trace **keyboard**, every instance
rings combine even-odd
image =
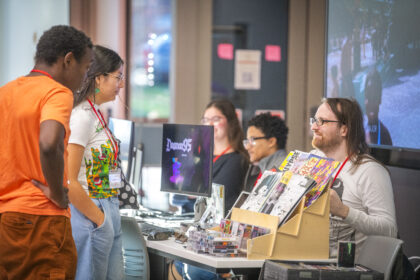
[[[143,222],[139,222],[139,225],[143,234],[143,235],[148,236],[151,232],[155,232],[170,233],[171,236],[174,232],[174,231],[175,230],[162,227],[152,224]]]

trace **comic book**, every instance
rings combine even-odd
[[[282,192],[275,202],[269,214],[275,216],[279,216],[279,225],[283,224],[289,217],[293,212],[301,200],[304,196],[316,183],[312,178],[298,174],[293,174],[293,172],[291,177],[287,179],[288,183],[285,186]]]
[[[301,167],[311,158],[311,154],[309,153],[304,152],[300,152],[298,156],[297,156],[289,170],[294,173],[298,173]]]
[[[272,190],[277,184],[280,180],[282,176],[282,172],[265,171],[250,195],[249,195],[247,199],[240,208],[250,211],[259,212],[264,203],[268,197]]]
[[[299,169],[298,174],[305,176],[311,176],[312,174],[312,170],[316,165],[321,158],[319,156],[312,154],[311,153],[308,159]]]
[[[278,182],[269,196],[262,206],[259,212],[263,213],[270,214],[275,204],[278,200],[279,198],[282,194],[289,181],[293,174],[291,171],[288,171],[284,172],[279,182]]]
[[[318,183],[308,192],[305,207],[305,208],[312,204],[323,192],[326,187],[329,183],[333,175],[338,168],[341,163],[332,159],[326,158],[321,158],[311,172],[311,177]]]
[[[328,178],[331,176],[331,172],[335,170],[334,167],[335,165],[332,163],[340,163],[331,159],[325,158],[321,158],[313,168],[311,171],[311,177],[316,181],[318,185],[326,179],[324,178]]]
[[[287,156],[282,163],[278,168],[281,171],[288,171],[293,164],[293,163],[298,156],[299,156],[301,152],[297,150],[293,151],[291,151]]]

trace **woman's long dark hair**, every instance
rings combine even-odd
[[[206,107],[206,109],[213,107],[217,108],[225,117],[227,119],[228,125],[227,132],[228,130],[228,138],[229,142],[233,149],[241,154],[249,161],[249,157],[248,153],[243,145],[244,134],[239,122],[235,109],[234,105],[227,99],[215,99],[209,103]]]
[[[105,47],[96,44],[93,48],[94,58],[92,63],[90,67],[85,76],[82,87],[77,93],[74,98],[74,106],[76,106],[82,102],[95,93],[95,77],[102,75],[107,75],[119,69],[124,63],[120,56],[114,51]]]

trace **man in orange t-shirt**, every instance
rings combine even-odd
[[[70,132],[69,121],[73,103],[73,94],[81,85],[84,76],[92,60],[92,44],[89,38],[83,33],[70,26],[54,26],[43,34],[37,45],[34,69],[26,76],[17,78],[0,88],[0,253],[0,279],[48,279],[52,278],[63,279],[74,279],[77,261],[75,247],[71,232],[70,213],[68,206],[66,168],[66,148]]]

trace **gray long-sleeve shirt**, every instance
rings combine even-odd
[[[337,254],[337,242],[342,240],[347,241],[352,240],[356,242],[356,256],[360,250],[367,235],[380,235],[393,237],[397,237],[397,228],[393,192],[392,185],[389,174],[383,166],[375,161],[370,160],[360,165],[354,172],[352,161],[348,161],[342,170],[334,183],[333,189],[336,190],[345,205],[349,207],[349,211],[348,216],[344,219],[332,216],[330,220],[330,257],[335,257]]]

